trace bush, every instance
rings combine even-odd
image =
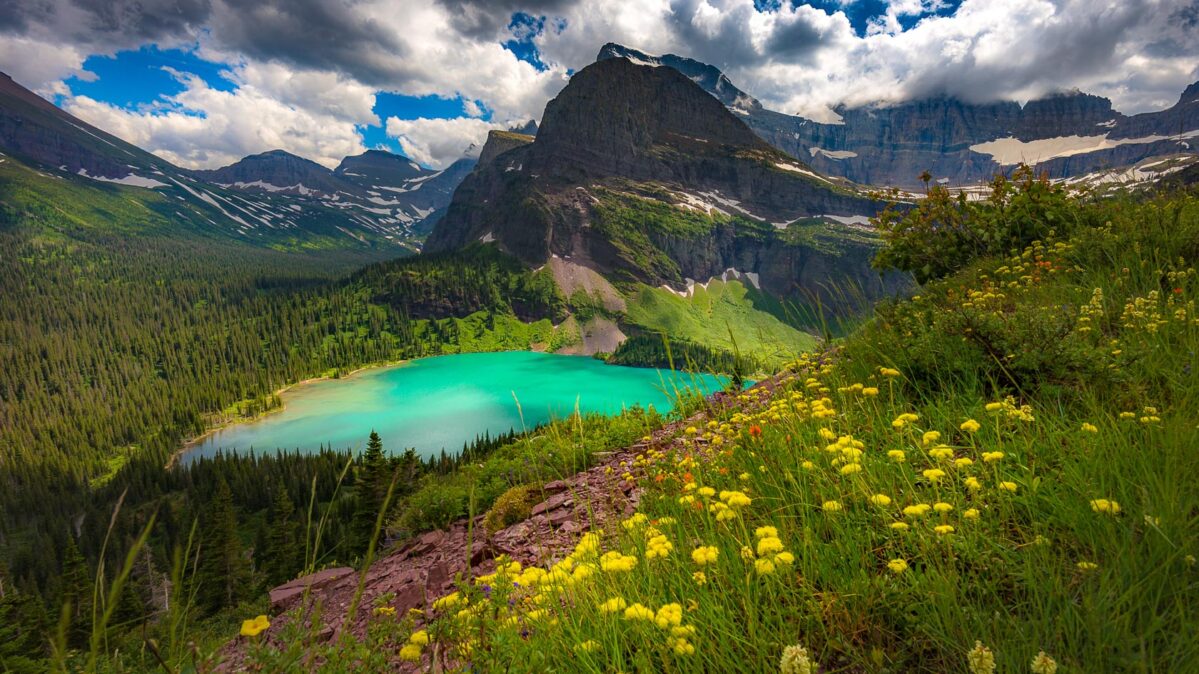
[[[1034,241],[1048,239],[1053,233],[1066,234],[1078,224],[1083,213],[1077,200],[1071,197],[1064,186],[1052,184],[1045,176],[1037,177],[1029,167],[1022,165],[1013,172],[1010,179],[1000,174],[991,181],[989,197],[981,201],[969,201],[965,192],[953,193],[943,185],[932,185],[928,190],[927,197],[914,208],[903,210],[896,205],[890,206],[876,217],[874,223],[880,231],[885,245],[872,262],[879,270],[894,269],[912,273],[920,283],[946,276],[965,267],[980,257],[1005,254],[1023,249]]]
[[[526,519],[530,516],[532,506],[538,502],[540,495],[539,490],[532,485],[521,485],[509,489],[496,499],[493,506],[484,516],[483,525],[489,533],[494,533],[506,527]]]

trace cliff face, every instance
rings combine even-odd
[[[783,233],[788,223],[805,217],[871,215],[879,207],[848,185],[829,180],[770,146],[686,76],[671,68],[640,65],[626,59],[606,59],[580,71],[547,107],[537,137],[513,139],[510,134],[492,133],[474,172],[460,185],[446,214],[427,241],[426,251],[454,249],[478,242],[494,244],[531,266],[540,266],[555,256],[589,267],[613,279],[683,287],[686,279],[706,279],[732,268],[757,274],[763,289],[784,296],[850,276],[875,296],[889,287],[867,266],[873,247],[849,237],[832,250],[788,242]]]
[[[1067,178],[1119,166],[1127,166],[1152,157],[1194,152],[1187,135],[1199,135],[1199,82],[1188,87],[1176,105],[1166,110],[1127,117],[1114,110],[1109,99],[1077,92],[1054,95],[1022,105],[1015,102],[968,103],[947,96],[892,105],[836,109],[843,123],[827,124],[766,109],[760,102],[735,87],[716,67],[676,55],[654,56],[610,43],[600,50],[598,59],[627,58],[678,70],[708,91],[772,146],[807,162],[821,174],[843,177],[861,184],[919,187],[919,176],[925,170],[956,185],[982,182],[1023,158],[1056,178]],[[1002,156],[986,152],[985,145],[1011,138]],[[1068,142],[1076,136],[1090,140]],[[1025,147],[1035,141],[1054,141]],[[1069,150],[1057,146],[1067,141]]]

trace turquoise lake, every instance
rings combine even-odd
[[[410,446],[423,456],[460,451],[463,445],[485,432],[498,433],[532,428],[544,422],[569,416],[575,410],[612,414],[636,405],[669,411],[675,388],[697,388],[705,394],[720,389],[726,380],[713,376],[607,365],[593,358],[526,352],[505,352],[440,356],[415,360],[398,366],[367,370],[348,378],[315,382],[283,393],[284,409],[255,421],[234,425],[213,433],[185,453],[183,462],[215,454],[218,450],[244,452],[282,449],[316,452],[323,446],[361,451],[371,430],[378,431],[388,452],[397,453]]]

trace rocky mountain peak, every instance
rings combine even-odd
[[[338,181],[331,170],[317,163],[282,150],[276,149],[246,157],[228,166],[213,170],[194,172],[200,177],[219,184],[238,185],[273,186],[279,188],[301,187],[305,190],[333,193],[338,189]]]
[[[361,154],[345,157],[334,171],[335,175],[376,178],[375,184],[392,185],[428,173],[425,169],[406,157],[382,150],[372,149]]]
[[[479,155],[478,163],[484,165],[490,165],[498,156],[515,148],[534,142],[534,136],[510,131],[491,130],[488,135],[487,139]]]
[[[728,155],[731,149],[774,151],[713,97],[676,69],[637,64],[625,57],[601,60],[576,73],[559,95],[547,104],[533,152],[534,163],[548,172],[574,173],[580,170],[599,175],[642,176],[650,165],[665,162],[670,155],[685,155],[691,159],[714,155]]]
[[[762,108],[761,104],[753,97],[739,89],[716,67],[693,59],[672,54],[653,56],[632,48],[615,43],[607,43],[602,47],[597,56],[596,61],[618,58],[625,58],[638,65],[665,66],[679,71],[727,106],[748,111]]]

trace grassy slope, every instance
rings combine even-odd
[[[692,296],[685,298],[664,289],[639,286],[629,303],[626,318],[630,323],[650,332],[665,332],[674,339],[686,340],[714,348],[732,351],[734,346],[730,333],[730,327],[736,337],[736,346],[741,352],[774,362],[780,362],[816,345],[816,338],[787,325],[774,316],[754,307],[754,292],[739,281],[712,280],[706,288],[696,285]]]
[[[652,451],[631,467],[647,492],[622,530],[587,539],[548,575],[513,567],[431,610],[427,634],[438,645],[406,650],[426,661],[434,650],[487,671],[539,671],[551,666],[576,671],[774,671],[786,647],[800,644],[823,671],[913,672],[971,671],[970,658],[994,658],[1000,672],[1024,672],[1042,650],[1058,661],[1061,672],[1199,671],[1199,567],[1199,463],[1195,462],[1199,385],[1192,370],[1199,347],[1199,280],[1192,265],[1199,256],[1199,201],[1185,199],[1134,206],[1120,203],[1096,206],[1111,224],[1004,259],[983,260],[948,280],[928,285],[917,299],[879,308],[876,319],[847,339],[839,356],[803,358],[775,395],[745,396],[746,410],[713,420],[665,451]],[[406,639],[405,624],[381,618],[374,640]],[[699,546],[712,546],[705,564],[691,552]]]

